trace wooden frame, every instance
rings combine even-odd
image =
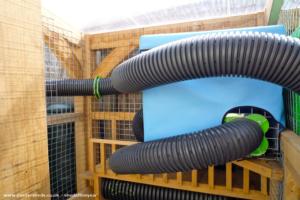
[[[282,170],[277,164],[254,160],[235,161],[226,164],[225,184],[220,186],[216,182],[216,169],[211,165],[207,170],[207,183],[199,183],[199,171],[195,170],[189,171],[191,179],[187,182],[184,178],[185,174],[181,172],[176,173],[176,177],[172,179],[170,174],[153,175],[119,175],[112,172],[107,164],[107,155],[106,148],[108,145],[113,153],[119,145],[124,146],[133,144],[136,142],[116,140],[118,132],[116,125],[116,120],[132,120],[134,113],[106,112],[91,111],[91,97],[86,97],[86,112],[88,139],[89,137],[88,148],[88,158],[89,172],[86,172],[84,178],[88,179],[93,186],[95,194],[97,195],[96,199],[102,199],[99,189],[102,178],[108,178],[173,188],[199,192],[251,199],[268,199],[270,195],[275,193],[268,188],[268,184],[278,185],[282,179]],[[85,49],[85,63],[86,68],[85,78],[98,76],[107,77],[112,69],[124,60],[128,58],[129,54],[139,47],[139,36],[146,34],[171,33],[220,29],[267,25],[268,18],[265,14],[269,12],[267,8],[262,11],[244,15],[182,23],[161,26],[149,27],[105,33],[86,35],[85,40],[86,44]],[[97,139],[92,137],[92,120],[110,120],[111,124],[112,140],[104,139]],[[233,179],[234,173],[232,168],[241,167],[243,172],[242,175],[243,179],[242,188],[237,188],[234,184]],[[257,190],[251,189],[250,179],[251,173],[257,173],[260,177],[261,187]],[[93,55],[97,51],[107,50],[111,49],[107,56],[96,66]],[[100,158],[100,164],[95,162],[97,153]]]
[[[217,185],[215,182],[216,179],[214,166],[210,166],[207,170],[208,179],[206,183],[200,183],[198,180],[198,174],[204,171],[193,170],[189,173],[191,177],[190,181],[184,180],[182,172],[176,172],[176,178],[172,177],[171,174],[162,174],[158,176],[153,174],[145,175],[123,175],[115,174],[109,167],[107,163],[106,150],[107,145],[111,146],[112,153],[116,150],[116,146],[125,146],[134,144],[137,142],[101,139],[90,139],[91,145],[100,145],[100,164],[96,164],[94,155],[92,158],[94,179],[97,183],[94,185],[95,191],[99,189],[99,182],[101,178],[107,178],[128,181],[177,189],[181,189],[195,192],[210,193],[208,194],[222,195],[247,199],[269,199],[269,193],[273,193],[267,189],[270,181],[279,184],[283,177],[281,168],[279,167],[278,163],[272,161],[254,160],[246,160],[230,162],[226,164],[225,176],[226,178],[225,185]],[[243,173],[243,179],[242,188],[233,186],[234,181],[233,174],[235,173],[232,169],[236,166],[242,167]],[[261,184],[259,189],[254,189],[250,188],[250,171],[259,175]],[[97,199],[102,199],[99,195]]]

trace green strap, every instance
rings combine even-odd
[[[96,98],[99,99],[101,98],[101,95],[99,89],[99,85],[101,78],[100,76],[96,76],[96,77],[93,82],[93,93]]]

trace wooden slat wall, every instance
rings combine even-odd
[[[138,174],[131,174],[127,175],[119,174],[115,174],[110,168],[108,164],[108,160],[105,146],[111,146],[114,152],[117,145],[120,146],[126,146],[136,144],[136,142],[105,139],[91,139],[91,144],[100,146],[100,164],[95,164],[94,170],[94,185],[95,193],[99,194],[99,184],[101,184],[101,178],[107,178],[134,182],[178,189],[182,189],[190,191],[235,197],[249,199],[277,199],[279,196],[279,187],[283,177],[282,169],[278,162],[253,159],[230,162],[226,164],[226,171],[220,170],[213,166],[209,166],[208,169],[197,170],[193,170],[189,172],[180,172],[169,174],[150,174],[146,175]],[[200,180],[201,178],[198,174],[207,176],[207,180]],[[241,175],[236,167],[237,165],[243,170]],[[257,178],[252,177],[254,172],[259,177]],[[104,199],[98,195],[96,199]],[[222,180],[223,184],[219,182]],[[261,187],[257,186],[258,183]],[[187,179],[186,177],[191,177]]]
[[[5,1],[0,1],[0,106],[0,194],[0,199],[3,199],[3,194],[30,193],[49,193],[49,182],[48,153],[46,121],[44,81],[44,66],[41,18],[41,9],[39,0],[7,0]]]

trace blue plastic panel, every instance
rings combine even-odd
[[[274,84],[252,79],[227,77],[228,78],[209,78],[184,81],[166,85],[150,89],[143,91],[143,98],[145,141],[157,139],[204,129],[221,124],[223,116],[229,109],[239,106],[254,106],[268,110],[278,121],[284,124],[282,89],[283,88]],[[154,35],[141,36],[140,41],[140,49],[144,50],[176,40],[201,34],[205,34],[210,32],[200,32],[198,33],[189,33]],[[266,27],[258,27],[246,29],[241,29],[221,30],[224,31],[230,31],[239,30],[250,31],[269,32],[281,34],[286,34],[285,30],[283,26],[270,26]]]

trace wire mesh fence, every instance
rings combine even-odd
[[[86,185],[85,181],[80,177],[80,173],[83,173],[86,169],[86,158],[85,143],[83,110],[83,97],[57,97],[54,92],[46,97],[47,111],[49,160],[50,182],[51,194],[53,195],[52,199],[67,199],[71,195],[81,191],[85,189]],[[42,19],[44,50],[45,80],[72,79],[78,79],[83,78],[82,58],[83,48],[83,43],[81,40],[81,34],[71,29],[55,16],[44,9]]]
[[[291,35],[292,37],[296,37],[300,38],[300,1],[286,0],[283,5],[279,18],[279,23],[285,25],[288,35]],[[284,91],[284,95],[286,120],[286,126],[291,129],[299,135],[300,135],[300,96],[297,94],[289,90],[285,89]]]

